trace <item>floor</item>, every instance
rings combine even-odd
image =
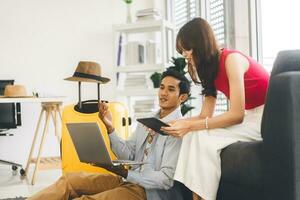
[[[61,176],[61,170],[59,169],[43,170],[37,172],[36,181],[35,185],[30,184],[31,180],[31,176],[33,171],[33,166],[29,171],[29,177],[27,178],[21,178],[19,174],[19,169],[16,174],[12,171],[11,166],[0,164],[0,199],[7,198],[12,198],[21,196],[26,197],[30,196],[31,195],[53,183]]]

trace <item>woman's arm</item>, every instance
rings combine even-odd
[[[207,96],[209,97],[205,97],[203,103],[199,118],[201,119],[205,119],[207,117],[212,117],[214,112],[216,102],[216,98],[212,96]]]
[[[229,83],[230,97],[230,107],[228,111],[218,116],[209,118],[207,121],[208,129],[227,127],[236,124],[240,123],[243,121],[245,106],[244,78],[244,73],[248,70],[249,64],[248,60],[243,56],[237,53],[234,53],[229,55],[226,59],[225,64],[226,71]],[[164,127],[162,130],[172,135],[181,137],[190,131],[193,131],[206,129],[206,121],[201,117],[211,117],[208,115],[214,113],[209,110],[213,108],[209,106],[204,108],[197,120],[182,120],[171,124],[171,127]],[[204,113],[208,114],[207,116],[203,115]],[[208,110],[205,112],[206,108]]]
[[[222,128],[241,123],[243,121],[245,108],[244,73],[248,70],[249,64],[248,60],[242,55],[237,53],[234,53],[229,55],[226,59],[225,64],[226,71],[229,83],[230,97],[230,107],[228,111],[218,116],[213,117],[208,119],[208,129],[217,128]],[[191,131],[205,129],[205,120],[201,120],[201,123],[197,124],[192,122],[190,127]]]
[[[207,96],[209,97],[204,97],[204,100],[202,104],[201,111],[199,115],[188,118],[183,119],[179,119],[179,120],[192,121],[204,119],[207,117],[209,117],[209,118],[213,116],[215,106],[216,102],[216,98],[212,96]]]

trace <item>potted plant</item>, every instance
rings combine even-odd
[[[187,66],[185,59],[186,58],[180,57],[177,58],[173,57],[171,59],[171,64],[172,62],[174,66],[168,67],[171,69],[173,69],[179,72],[184,75],[184,74],[188,73],[185,70],[186,64]]]
[[[132,22],[131,13],[131,8],[130,4],[132,3],[132,0],[124,0],[125,4],[126,2],[127,8],[127,16],[126,21],[127,23],[131,23]]]
[[[151,79],[153,83],[153,87],[155,88],[159,88],[162,74],[163,73],[155,72],[150,76],[150,80]]]
[[[193,109],[196,108],[186,103],[185,103],[181,105],[181,110],[182,116],[183,116]]]

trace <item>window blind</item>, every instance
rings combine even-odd
[[[176,32],[187,22],[201,13],[199,8],[205,6],[206,14],[206,18],[210,24],[215,34],[216,38],[221,46],[225,46],[225,17],[224,4],[224,0],[175,0],[174,12],[174,16]],[[227,99],[224,94],[218,92],[217,100],[216,105],[215,111],[217,114],[222,113],[228,110],[228,103]]]
[[[224,4],[224,0],[210,0],[207,2],[208,8],[209,18],[209,22],[215,34],[215,36],[221,46],[225,46],[225,21]],[[223,93],[219,92],[218,92],[217,96],[217,100],[215,110],[216,114],[219,114],[224,112],[228,110],[228,102],[226,97]]]
[[[176,32],[187,22],[193,18],[199,13],[197,9],[197,4],[196,0],[175,0],[175,9],[174,13],[175,23]]]

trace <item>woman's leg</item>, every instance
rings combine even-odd
[[[216,199],[217,190],[221,174],[220,155],[220,150],[225,144],[225,146],[235,141],[224,139],[219,139],[211,135],[206,131],[191,133],[183,138],[183,140],[174,178],[174,179],[183,183],[191,190],[206,200],[211,200]]]
[[[220,129],[213,129],[188,133],[183,139],[175,174],[174,179],[185,184],[190,189],[206,200],[212,200],[216,199],[218,187],[221,175],[221,163],[220,154],[223,148],[237,141],[248,141],[261,140],[260,129],[260,125],[261,113],[252,113],[246,116],[243,123],[226,128]]]

